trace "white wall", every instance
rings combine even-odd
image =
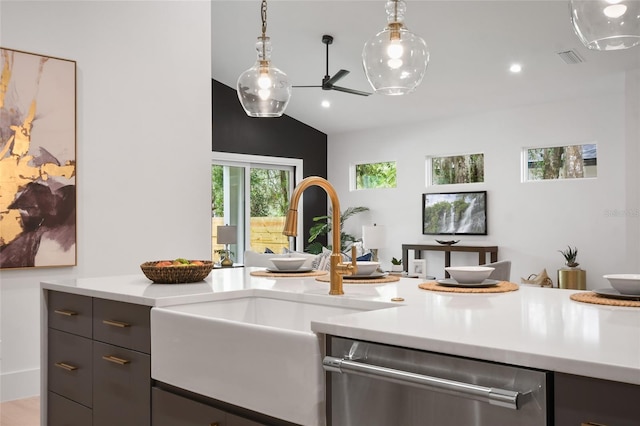
[[[635,236],[635,238],[626,238],[626,261],[632,265],[636,264],[635,273],[639,270],[638,263],[640,259],[640,167],[638,167],[640,159],[640,68],[627,74],[626,79],[626,156],[626,171],[625,186],[626,206],[624,217],[626,221],[626,231],[629,236]]]
[[[638,97],[638,84],[625,86],[625,75],[612,77],[612,94],[595,98],[532,106],[407,126],[349,133],[329,137],[329,179],[337,188],[343,210],[350,206],[368,206],[371,211],[348,220],[345,228],[356,236],[361,235],[361,225],[375,223],[386,226],[387,245],[378,252],[383,265],[389,268],[391,257],[400,257],[402,243],[434,244],[437,236],[421,234],[421,193],[452,190],[488,190],[488,236],[460,236],[461,244],[494,244],[499,246],[499,259],[512,259],[512,280],[516,282],[545,268],[556,284],[556,270],[563,266],[564,259],[558,251],[570,245],[579,248],[578,261],[587,272],[587,288],[608,287],[602,275],[609,273],[640,272],[638,218],[638,146],[640,139],[637,126],[625,125],[628,121],[638,121],[639,113],[637,99],[634,106],[627,98]],[[593,179],[549,181],[522,183],[520,162],[522,147],[598,143],[598,177]],[[444,155],[477,152],[485,153],[485,183],[426,187],[424,165],[426,155]],[[348,191],[349,166],[357,162],[397,161],[397,189]],[[444,253],[431,252],[426,255],[428,274],[443,278]],[[452,253],[452,265],[477,264],[477,254]],[[612,216],[611,211],[631,213]]]
[[[46,279],[139,273],[139,264],[148,260],[179,257],[206,258],[210,257],[210,166],[211,140],[210,3],[206,1],[155,1],[35,2],[3,0],[0,4],[0,43],[3,47],[77,61],[77,111],[78,267],[3,270],[0,274],[0,336],[1,342],[0,401],[39,394],[39,281]]]

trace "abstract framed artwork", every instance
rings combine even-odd
[[[51,57],[0,47],[0,269],[64,266],[77,265],[76,231],[76,61]]]

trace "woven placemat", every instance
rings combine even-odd
[[[497,285],[490,287],[470,287],[466,288],[458,287],[441,286],[436,282],[425,282],[418,285],[419,288],[426,290],[459,293],[499,293],[519,290],[519,286],[513,282],[501,281]]]
[[[575,301],[594,304],[615,306],[632,307],[640,307],[640,301],[617,299],[604,297],[597,294],[593,292],[582,292],[578,293],[575,293],[570,296],[570,299]]]
[[[263,277],[284,278],[292,278],[311,277],[320,276],[328,274],[328,271],[319,270],[315,270],[307,272],[295,273],[277,273],[264,270],[265,271],[254,271],[250,272],[251,276]]]
[[[347,276],[343,276],[343,283],[350,284],[377,284],[395,282],[400,280],[400,277],[391,275],[386,275],[388,276],[370,279],[351,279]],[[323,282],[330,282],[330,276],[325,276],[321,277],[315,279],[318,281]]]

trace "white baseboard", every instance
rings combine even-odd
[[[26,370],[6,373],[0,375],[0,402],[16,400],[40,395],[40,369],[34,369],[30,370]]]

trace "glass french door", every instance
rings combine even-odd
[[[284,248],[294,249],[295,245],[282,233],[292,191],[301,171],[301,165],[295,165],[300,160],[282,159],[275,160],[270,157],[242,156],[234,156],[234,160],[213,159],[211,172],[212,180],[212,249],[214,261],[219,259],[215,256],[225,247],[216,241],[217,226],[226,225],[234,225],[238,228],[237,244],[231,245],[230,249],[235,263],[243,263],[243,252],[248,249],[261,253],[269,250],[280,254]]]

